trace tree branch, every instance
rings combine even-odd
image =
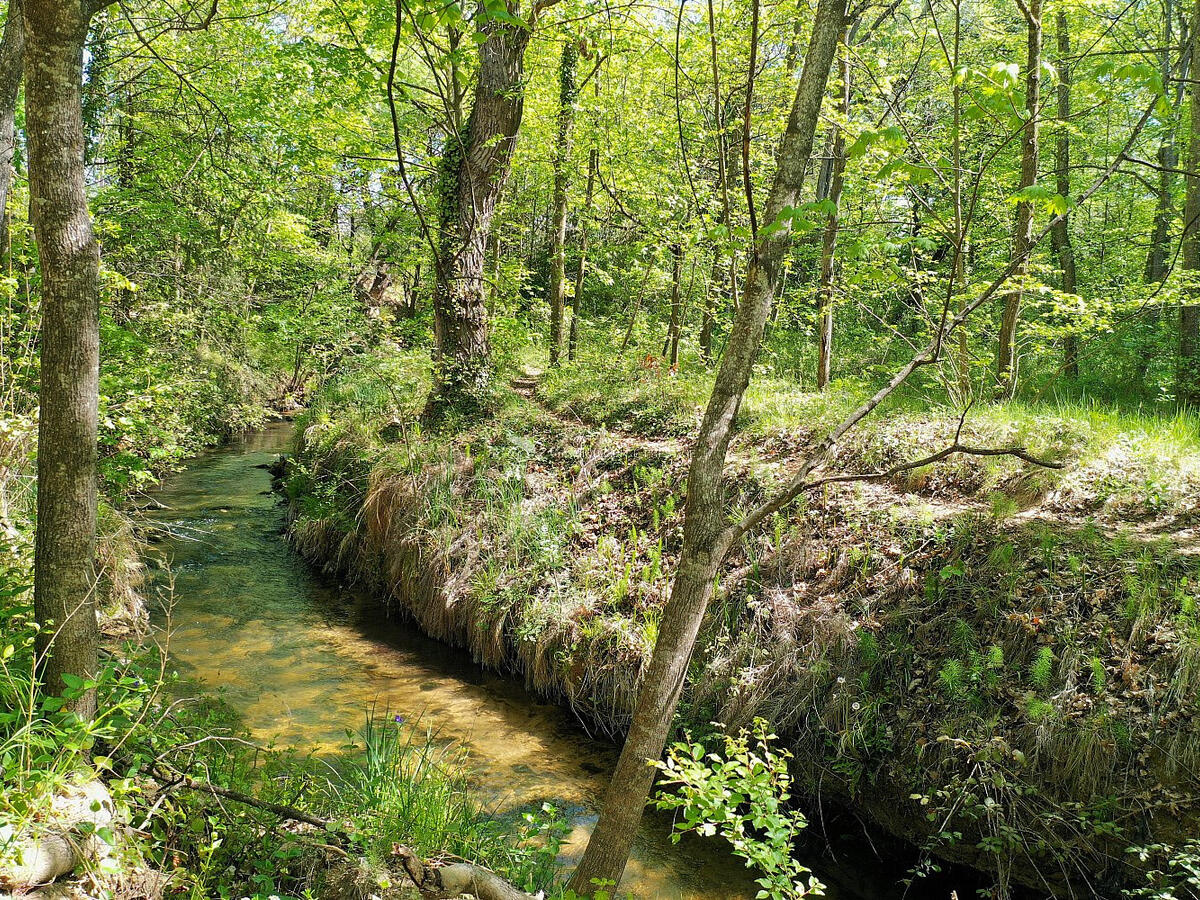
[[[789,484],[779,495],[760,504],[740,521],[728,527],[722,536],[721,549],[726,551],[768,516],[783,508],[809,486],[808,478],[843,436],[870,414],[918,369],[938,362],[940,349],[946,337],[961,326],[979,308],[994,297],[1064,216],[1056,214],[1033,239],[1023,253],[1015,255],[1001,272],[977,298],[962,308],[949,322],[942,326],[924,348],[917,352],[886,384],[849,414],[810,452]],[[1076,199],[1075,206],[1082,205],[1102,187],[1119,168],[1149,120],[1157,104],[1157,97],[1145,110],[1120,151],[1096,181]],[[1001,451],[989,455],[1004,455]],[[1010,450],[1007,455],[1017,455]]]

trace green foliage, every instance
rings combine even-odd
[[[771,746],[778,736],[770,733],[766,722],[757,718],[752,729],[725,736],[723,754],[708,752],[703,744],[689,740],[669,747],[664,761],[658,763],[662,782],[669,790],[658,793],[656,803],[659,809],[682,810],[683,819],[675,824],[674,840],[691,831],[707,836],[719,835],[730,842],[734,852],[762,874],[756,880],[761,887],[757,897],[775,900],[821,895],[824,889],[811,873],[793,857],[792,844],[808,822],[800,812],[789,808],[792,780],[787,767],[792,754]]]
[[[1047,646],[1039,648],[1030,666],[1029,673],[1030,683],[1039,690],[1044,690],[1048,689],[1053,675],[1055,658],[1052,648]]]
[[[1157,864],[1145,873],[1146,885],[1129,891],[1127,896],[1163,900],[1184,900],[1200,894],[1200,841],[1193,839],[1176,846],[1159,844],[1130,848],[1128,852],[1136,857],[1144,867],[1149,862]]]

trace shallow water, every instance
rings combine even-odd
[[[286,446],[292,426],[282,422],[194,460],[187,469],[168,479],[156,496],[166,508],[152,513],[173,580],[172,606],[158,623],[169,632],[169,651],[181,673],[222,692],[257,738],[319,752],[338,752],[372,704],[420,721],[468,750],[467,764],[480,799],[499,811],[548,801],[571,812],[576,827],[566,851],[569,858],[580,852],[617,755],[612,745],[590,739],[567,712],[528,693],[512,680],[482,670],[464,653],[422,636],[413,627],[385,619],[374,604],[315,575],[287,546],[281,534],[284,513],[265,469]],[[754,897],[757,887],[746,870],[717,842],[689,838],[679,846],[669,843],[669,821],[657,816],[644,822],[621,888],[639,897],[735,900]]]

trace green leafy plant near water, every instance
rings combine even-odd
[[[719,835],[730,843],[734,853],[760,873],[756,880],[761,889],[756,896],[762,900],[784,900],[824,894],[822,884],[793,855],[793,842],[808,823],[803,814],[790,805],[792,780],[787,767],[792,754],[771,745],[777,738],[763,719],[756,719],[752,727],[724,737],[724,753],[709,752],[704,744],[691,739],[671,745],[664,761],[657,763],[667,790],[659,793],[655,801],[659,809],[680,811],[683,819],[677,822],[671,839],[678,841],[683,833],[692,832],[707,836]]]

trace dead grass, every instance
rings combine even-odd
[[[973,442],[1017,442],[1073,460],[1065,477],[1056,479],[1012,461],[957,460],[890,485],[832,487],[776,519],[737,550],[723,574],[688,690],[688,717],[736,726],[762,715],[790,739],[808,789],[837,795],[909,836],[959,830],[938,852],[996,865],[1027,881],[1046,871],[1057,885],[1118,864],[1140,830],[1163,834],[1195,811],[1200,633],[1196,567],[1169,542],[1158,545],[1085,522],[1110,522],[1144,502],[1134,485],[1187,466],[1194,451],[1188,423],[1142,422],[1145,440],[1118,437],[1118,423],[1066,410],[1051,429],[1041,411],[1008,419],[1002,406],[967,422]],[[538,398],[560,411],[554,418],[528,399],[512,396],[493,419],[453,435],[421,435],[396,408],[386,433],[366,415],[325,411],[310,419],[293,467],[294,541],[305,556],[379,591],[392,610],[493,668],[520,673],[532,689],[570,704],[583,719],[615,734],[625,727],[669,584],[680,537],[686,453],[622,436],[638,432],[637,421],[612,422],[626,432],[603,434],[569,414],[589,408],[610,382],[576,397],[574,375],[552,378]],[[946,439],[956,420],[924,411],[896,410],[839,451],[838,465],[869,472]],[[730,488],[734,507],[762,495],[812,435],[760,424],[780,417],[755,419],[740,444]],[[1146,463],[1104,487],[1118,447]],[[1175,516],[1189,503],[1187,486],[1168,502]],[[1017,507],[1038,510],[1041,516],[1011,515]]]

